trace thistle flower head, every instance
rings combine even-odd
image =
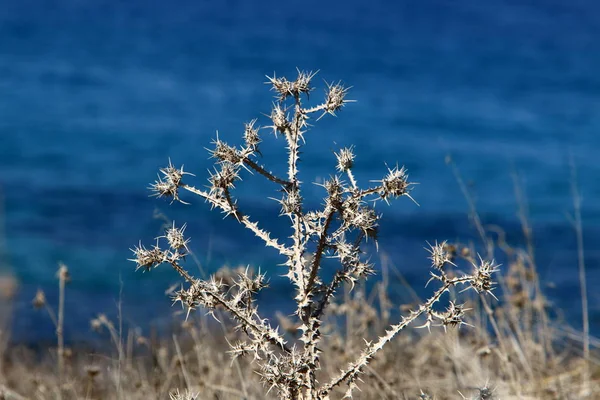
[[[426,250],[430,253],[430,257],[428,257],[432,263],[432,267],[439,270],[442,270],[446,264],[456,265],[453,262],[453,254],[449,251],[449,247],[446,240],[438,244],[436,240],[435,245],[428,244],[430,248]]]
[[[410,187],[414,183],[409,183],[407,171],[405,167],[398,168],[398,165],[392,169],[388,168],[388,173],[386,177],[380,181],[381,185],[379,192],[380,197],[387,202],[390,197],[396,198],[405,195],[412,199],[409,193]]]
[[[169,164],[167,167],[160,169],[160,173],[162,173],[163,177],[159,176],[157,180],[148,188],[155,193],[152,195],[159,197],[171,197],[173,201],[179,201],[183,203],[178,196],[178,189],[182,184],[182,179],[184,175],[194,175],[183,170],[183,166],[179,169],[175,168],[169,159]]]
[[[311,83],[312,78],[316,75],[317,72],[298,71],[298,76],[294,82],[290,82],[285,77],[278,78],[274,75],[273,77],[266,76],[268,80],[267,84],[271,84],[273,90],[278,94],[277,98],[280,103],[286,100],[289,96],[298,97],[303,93],[307,95],[313,90]]]
[[[278,104],[274,104],[272,110],[270,117],[273,123],[271,127],[276,135],[278,132],[285,133],[290,126],[290,122],[288,120],[285,110]]]
[[[214,149],[210,151],[212,157],[217,159],[221,162],[228,162],[232,164],[236,164],[240,162],[242,158],[239,152],[236,148],[229,145],[225,142],[221,141],[218,137],[212,142],[214,145]]]
[[[258,151],[258,146],[261,142],[259,134],[259,128],[255,128],[256,121],[258,120],[254,119],[253,120],[245,124],[244,133],[244,140],[247,147],[254,151]]]
[[[181,228],[177,228],[174,221],[172,227],[168,228],[165,233],[164,238],[166,238],[171,248],[176,251],[184,250],[187,252],[189,252],[187,245],[190,239],[186,239],[184,236],[184,232],[188,224],[183,224]]]
[[[355,276],[360,279],[366,279],[368,276],[373,275],[376,273],[373,263],[359,261],[350,272]]]
[[[268,286],[268,284],[266,281],[266,275],[260,272],[255,274],[250,272],[249,267],[247,267],[243,273],[238,274],[238,278],[235,284],[239,288],[240,292],[247,293],[256,293],[264,288]]]
[[[285,100],[289,96],[293,95],[293,83],[289,81],[283,77],[278,78],[274,75],[273,77],[266,76],[269,81],[264,83],[268,84],[272,84],[272,88],[271,89],[278,93],[277,97],[280,102]]]
[[[178,194],[177,186],[173,185],[171,182],[163,180],[160,176],[154,183],[152,183],[149,189],[154,192],[153,196],[162,197],[171,197],[177,200]]]
[[[234,344],[230,344],[230,350],[226,352],[231,355],[233,361],[234,360],[240,357],[244,357],[254,352],[255,346],[243,341],[239,341]]]
[[[448,306],[445,312],[441,316],[441,323],[444,328],[449,327],[458,327],[465,323],[462,319],[466,310],[469,310],[464,307],[464,304],[457,304],[452,301],[450,301]]]
[[[378,224],[380,216],[376,213],[374,209],[368,206],[360,205],[355,208],[345,208],[343,214],[345,219],[349,225],[360,229],[369,237],[377,240]]]
[[[149,271],[159,265],[166,260],[167,256],[166,252],[162,250],[156,245],[151,249],[145,248],[141,243],[132,249],[131,250],[134,254],[135,258],[129,260],[137,264],[136,270],[142,268],[146,271]]]
[[[169,165],[166,167],[161,169],[160,172],[164,175],[166,180],[177,186],[179,186],[184,175],[192,175],[192,174],[184,171],[183,166],[178,169],[173,166],[169,159]]]
[[[209,178],[213,190],[221,191],[221,190],[233,188],[234,186],[234,182],[239,179],[239,168],[235,165],[228,162],[223,162],[220,169],[211,174]]]
[[[327,201],[329,203],[334,207],[337,208],[341,207],[343,200],[342,195],[344,191],[344,183],[340,180],[338,176],[333,176],[322,185],[326,190],[328,194]]]
[[[298,70],[298,76],[292,85],[292,92],[295,96],[299,96],[302,92],[308,96],[313,89],[311,85],[312,78],[318,73],[318,71],[314,72],[310,71],[302,71]]]
[[[287,215],[298,214],[301,210],[302,202],[302,198],[298,191],[292,191],[288,192],[286,191],[282,199],[277,200],[281,205],[281,215]]]
[[[472,275],[473,277],[470,282],[472,288],[479,293],[490,293],[493,297],[492,291],[494,283],[492,279],[492,274],[498,271],[498,267],[492,259],[492,261],[484,260],[479,256],[480,261],[479,264],[473,264],[475,270]]]
[[[348,242],[343,235],[337,239],[334,245],[336,255],[335,257],[339,258],[340,262],[345,265],[350,264],[354,264],[360,262],[359,258],[360,254],[360,248],[357,246]]]
[[[337,165],[336,167],[338,171],[342,172],[350,170],[353,166],[355,156],[353,152],[353,146],[341,149],[339,153],[335,153],[337,160]]]
[[[339,82],[336,84],[327,84],[328,88],[327,89],[326,99],[323,106],[325,111],[330,114],[335,116],[337,111],[341,110],[341,108],[347,103],[352,101],[350,100],[346,100],[345,98],[350,88],[346,88]]]

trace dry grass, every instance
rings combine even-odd
[[[466,300],[467,308],[473,308],[462,329],[412,329],[392,341],[365,367],[360,386],[353,396],[358,399],[420,399],[422,393],[437,399],[481,399],[570,399],[599,398],[600,370],[597,358],[591,359],[592,380],[589,394],[585,392],[586,364],[581,353],[581,342],[570,340],[555,321],[542,326],[540,313],[547,313],[542,294],[535,292],[536,277],[520,257],[514,257],[505,272],[498,275],[504,289],[501,303],[494,306],[492,313],[499,335],[495,333],[484,307],[475,295]],[[267,393],[259,375],[260,369],[249,359],[240,358],[233,362],[227,352],[230,344],[244,337],[244,333],[233,331],[234,323],[224,322],[222,326],[206,315],[196,313],[174,330],[171,337],[144,337],[132,330],[125,338],[119,338],[113,323],[102,315],[91,322],[99,334],[118,342],[112,349],[68,348],[64,350],[64,378],[62,386],[57,367],[57,351],[54,347],[44,356],[25,348],[9,348],[5,354],[1,380],[6,399],[57,399],[60,395],[65,399],[166,399],[170,396],[196,394],[198,399],[278,399],[277,391]],[[322,357],[317,380],[339,373],[339,368],[353,361],[364,346],[364,338],[378,338],[399,308],[391,307],[385,286],[377,286],[372,293],[366,293],[363,286],[341,295],[342,301],[331,304],[331,318],[323,323]],[[284,316],[277,322],[291,340],[298,337],[298,325]],[[235,278],[243,269],[226,271],[219,276],[225,281]],[[346,390],[331,393],[331,399],[341,398]],[[485,397],[487,387],[494,397]],[[403,304],[402,309],[413,308]],[[180,315],[173,319],[181,321]]]
[[[429,245],[431,295],[399,308],[391,304],[385,284],[378,285],[368,294],[363,283],[375,270],[366,252],[376,243],[379,218],[376,206],[404,196],[412,200],[407,172],[403,167],[388,168],[384,176],[369,187],[361,188],[352,172],[355,161],[353,148],[343,148],[336,154],[337,170],[324,184],[323,209],[306,211],[301,194],[302,184],[298,177],[299,153],[304,140],[310,140],[309,116],[335,114],[347,103],[348,89],[339,84],[327,85],[324,103],[309,107],[302,102],[312,90],[313,73],[300,72],[294,81],[274,77],[268,79],[278,96],[270,115],[272,132],[285,141],[288,165],[287,176],[278,176],[261,163],[261,133],[254,120],[245,125],[243,146],[231,146],[217,137],[211,155],[217,160],[206,191],[187,184],[188,172],[169,164],[151,188],[157,196],[180,202],[184,193],[198,196],[241,224],[282,256],[282,270],[295,288],[296,312],[273,321],[262,317],[255,301],[256,293],[266,288],[267,276],[251,268],[222,271],[205,279],[192,276],[185,267],[189,239],[184,236],[185,226],[171,225],[150,249],[141,244],[132,250],[138,268],[149,271],[165,263],[177,271],[186,285],[172,297],[187,308],[188,319],[168,338],[147,338],[133,332],[123,339],[109,318],[101,315],[92,322],[94,328],[108,333],[116,351],[94,355],[87,349],[65,349],[62,332],[63,312],[59,304],[57,327],[58,345],[53,357],[42,362],[25,349],[10,349],[6,353],[1,377],[7,398],[118,399],[329,399],[338,398],[377,399],[568,399],[599,398],[599,367],[589,349],[589,337],[584,337],[586,356],[580,354],[582,346],[566,336],[559,322],[549,319],[547,305],[539,283],[532,251],[510,247],[499,230],[493,235],[475,219],[483,245],[440,242]],[[234,193],[243,171],[269,180],[283,193],[278,202],[291,234],[289,238],[276,238],[245,213]],[[323,260],[329,256],[340,264],[332,280],[323,279]],[[60,268],[59,279],[63,304],[67,269]],[[500,251],[508,261],[501,269],[492,259]],[[205,313],[215,317],[221,324],[212,323]],[[40,296],[35,304],[47,306]]]

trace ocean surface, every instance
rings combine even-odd
[[[549,298],[578,330],[582,326],[577,264],[576,237],[568,215],[573,214],[572,171],[574,165],[581,198],[592,334],[600,334],[600,113],[600,3],[589,0],[511,1],[507,0],[333,1],[168,1],[0,0],[0,193],[2,201],[2,271],[20,282],[12,314],[13,340],[33,342],[53,338],[52,323],[45,312],[32,310],[31,301],[39,287],[45,291],[50,305],[57,305],[57,262],[68,264],[73,281],[67,286],[67,340],[91,339],[89,320],[101,312],[114,318],[120,305],[126,326],[160,326],[172,320],[170,302],[163,292],[180,280],[166,266],[145,274],[134,271],[130,249],[141,240],[149,246],[161,232],[161,214],[180,223],[187,222],[190,247],[207,273],[226,265],[253,265],[272,275],[271,288],[260,299],[265,309],[289,302],[289,287],[276,275],[282,275],[281,258],[233,220],[226,219],[199,198],[185,196],[190,205],[172,204],[150,196],[147,188],[169,159],[197,175],[188,182],[202,187],[213,163],[206,150],[214,136],[239,145],[244,123],[256,117],[266,127],[273,98],[264,75],[296,77],[296,68],[319,71],[311,101],[315,104],[323,97],[325,82],[342,82],[352,87],[347,98],[354,99],[338,115],[315,122],[307,134],[300,171],[308,206],[318,207],[324,191],[313,183],[335,172],[334,150],[355,145],[357,180],[362,186],[385,175],[386,166],[405,165],[416,185],[412,194],[419,206],[406,198],[378,208],[383,213],[379,256],[385,254],[416,289],[427,281],[426,240],[477,240],[466,201],[445,158],[452,156],[485,224],[502,226],[512,243],[523,244],[513,180],[516,173],[528,205],[540,275]],[[273,184],[247,174],[236,190],[241,208],[282,237],[289,235],[286,218],[278,218],[278,204],[267,198],[280,196]],[[264,130],[263,162],[273,171],[285,172],[285,145]],[[392,297],[399,300],[406,291],[392,278]]]

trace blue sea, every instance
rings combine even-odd
[[[513,244],[524,245],[513,178],[516,174],[527,202],[540,276],[549,299],[566,314],[576,329],[581,329],[581,314],[571,186],[575,181],[581,194],[585,258],[593,334],[600,334],[600,119],[600,3],[589,0],[545,0],[295,1],[13,0],[0,0],[0,189],[2,208],[2,271],[20,281],[13,312],[13,340],[32,342],[53,338],[52,320],[42,311],[33,311],[31,301],[39,287],[45,291],[51,306],[57,305],[57,262],[67,263],[73,279],[67,288],[67,339],[76,341],[92,338],[88,321],[100,312],[115,318],[120,305],[126,326],[162,326],[172,320],[170,302],[164,291],[180,279],[165,266],[148,273],[134,272],[130,249],[141,241],[149,246],[161,232],[160,214],[179,223],[187,222],[191,248],[204,270],[212,273],[222,266],[251,265],[272,274],[271,287],[260,299],[265,309],[289,302],[289,286],[276,276],[284,274],[281,258],[233,220],[225,218],[198,198],[184,196],[190,205],[174,204],[149,196],[148,186],[169,160],[196,174],[188,183],[203,187],[213,162],[205,149],[216,136],[232,144],[240,144],[244,123],[256,117],[264,127],[275,95],[264,82],[273,74],[295,78],[297,69],[319,71],[310,99],[315,105],[322,97],[327,83],[340,81],[349,86],[349,103],[337,116],[320,119],[307,134],[300,167],[304,196],[310,208],[320,206],[324,190],[313,184],[335,172],[334,152],[344,146],[355,145],[357,182],[365,186],[384,175],[388,166],[405,165],[415,186],[412,194],[418,205],[406,198],[377,208],[383,215],[377,261],[385,253],[414,288],[422,288],[428,278],[427,241],[478,240],[469,216],[469,206],[445,157],[452,157],[484,223],[502,226]],[[277,188],[260,177],[245,174],[236,191],[241,209],[283,238],[290,234],[285,217],[278,217]],[[285,145],[264,129],[263,162],[271,171],[286,173]],[[391,273],[393,299],[401,301],[406,291]]]

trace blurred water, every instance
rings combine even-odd
[[[7,262],[22,283],[16,306],[15,330],[18,340],[35,340],[53,335],[48,319],[29,310],[35,289],[42,286],[54,300],[56,263],[61,260],[69,264],[73,277],[67,299],[71,338],[87,338],[87,320],[97,312],[114,313],[121,292],[126,318],[136,324],[168,313],[169,302],[162,292],[178,279],[168,270],[134,274],[129,249],[141,239],[149,243],[159,232],[161,222],[151,217],[157,207],[171,218],[188,223],[193,249],[209,272],[222,264],[252,263],[277,274],[278,257],[232,221],[225,221],[200,200],[189,206],[172,205],[149,197],[146,188],[169,158],[198,175],[194,183],[202,186],[211,163],[205,150],[218,129],[221,139],[238,144],[246,121],[269,112],[273,94],[264,83],[266,74],[295,76],[296,68],[319,70],[318,89],[311,98],[319,100],[324,81],[342,81],[352,86],[350,98],[357,100],[335,118],[323,118],[308,134],[301,170],[303,182],[315,181],[334,171],[333,152],[341,146],[356,145],[358,183],[382,177],[386,164],[404,163],[418,184],[413,193],[420,207],[406,199],[380,209],[383,213],[381,246],[418,288],[427,280],[424,241],[473,237],[467,216],[468,207],[444,158],[451,154],[469,185],[485,223],[501,224],[515,241],[521,240],[511,174],[518,170],[528,200],[542,278],[559,284],[548,292],[577,325],[580,318],[574,234],[565,215],[572,210],[568,153],[573,153],[583,200],[584,230],[594,332],[600,333],[600,299],[593,289],[599,283],[600,191],[597,130],[600,126],[600,53],[596,42],[600,31],[600,6],[590,1],[461,1],[425,0],[417,2],[241,2],[156,1],[0,0],[0,186],[6,212]],[[263,197],[278,195],[271,184],[247,176],[237,192],[244,208],[270,228],[287,235],[277,219],[277,204]],[[284,148],[265,131],[264,161],[275,171],[285,171]],[[316,185],[306,185],[303,195],[316,207],[322,194]],[[278,279],[272,281],[274,296],[287,296],[285,287]]]

